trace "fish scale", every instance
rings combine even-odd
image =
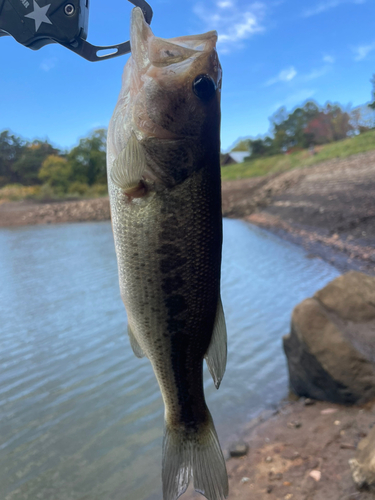
[[[189,358],[174,369],[167,365],[165,353],[155,349],[155,345],[165,336],[170,338],[172,342],[167,348],[178,352],[182,350],[178,345],[180,336],[188,338],[187,349],[190,343],[200,347],[199,372],[210,340],[216,312],[219,290],[221,235],[221,223],[215,210],[209,208],[210,204],[220,204],[220,190],[214,193],[209,179],[204,183],[201,178],[208,175],[206,170],[201,170],[197,175],[190,177],[186,182],[191,185],[179,185],[172,191],[168,190],[151,195],[152,200],[144,199],[133,205],[123,200],[118,205],[118,218],[113,220],[113,226],[119,258],[121,290],[131,316],[130,320],[135,337],[142,338],[140,346],[152,363],[167,405],[176,397],[177,380],[171,380],[171,374],[178,379],[179,375],[175,370],[191,363]],[[177,221],[171,234],[165,234],[164,213]],[[172,288],[167,293],[165,284],[172,280],[178,281],[177,289]],[[176,300],[176,296],[183,299],[185,307],[181,310]],[[172,337],[179,333],[174,343]],[[199,398],[204,390],[199,388]],[[209,189],[204,190],[204,185],[209,185]],[[181,375],[182,380],[189,378]],[[196,396],[195,401],[200,405]],[[168,371],[168,376],[163,376]]]

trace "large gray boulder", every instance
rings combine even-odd
[[[358,404],[375,398],[375,278],[358,272],[350,272],[334,280],[312,297],[301,302],[293,311],[291,329],[291,333],[283,338],[285,352],[287,356],[291,389],[298,395],[321,400],[326,400],[343,404]]]

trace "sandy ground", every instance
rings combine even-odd
[[[313,402],[310,406],[301,400],[281,407],[277,413],[262,422],[262,417],[250,423],[243,433],[242,440],[250,446],[247,456],[239,458],[231,458],[227,461],[230,489],[229,500],[267,499],[272,500],[280,499],[289,500],[373,500],[375,495],[368,491],[358,491],[353,483],[348,460],[354,456],[356,447],[361,438],[366,436],[375,421],[375,407],[368,405],[362,408],[354,407],[349,408],[324,402]]]
[[[4,202],[0,204],[0,227],[8,227],[41,224],[49,224],[73,222],[101,221],[110,219],[110,214],[109,199],[106,197],[97,199],[79,200],[59,201],[40,203],[30,201],[14,202]]]
[[[352,480],[349,461],[355,454],[355,449],[359,441],[367,435],[375,420],[375,407],[371,405],[350,408],[323,402],[308,401],[301,400],[281,405],[280,409],[271,415],[267,412],[249,423],[242,433],[240,442],[249,446],[247,455],[237,458],[229,457],[229,451],[225,450],[229,480],[229,500],[374,500],[375,494],[369,491],[358,491]],[[204,499],[190,487],[183,500]]]

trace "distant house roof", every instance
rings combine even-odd
[[[230,157],[237,163],[242,163],[246,157],[250,156],[250,153],[247,151],[234,151],[229,153]]]
[[[221,156],[221,164],[222,166],[239,163],[242,163],[246,157],[250,156],[250,152],[236,151],[228,153],[227,153]]]

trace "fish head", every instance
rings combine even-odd
[[[108,138],[108,167],[131,142],[136,149],[141,149],[140,155],[144,161],[143,178],[168,186],[172,186],[182,181],[193,172],[217,159],[220,151],[220,101],[222,72],[216,50],[217,34],[214,30],[205,34],[166,39],[156,37],[147,23],[140,8],[136,8],[132,10],[131,31],[131,56],[125,67],[119,100],[110,124]]]

